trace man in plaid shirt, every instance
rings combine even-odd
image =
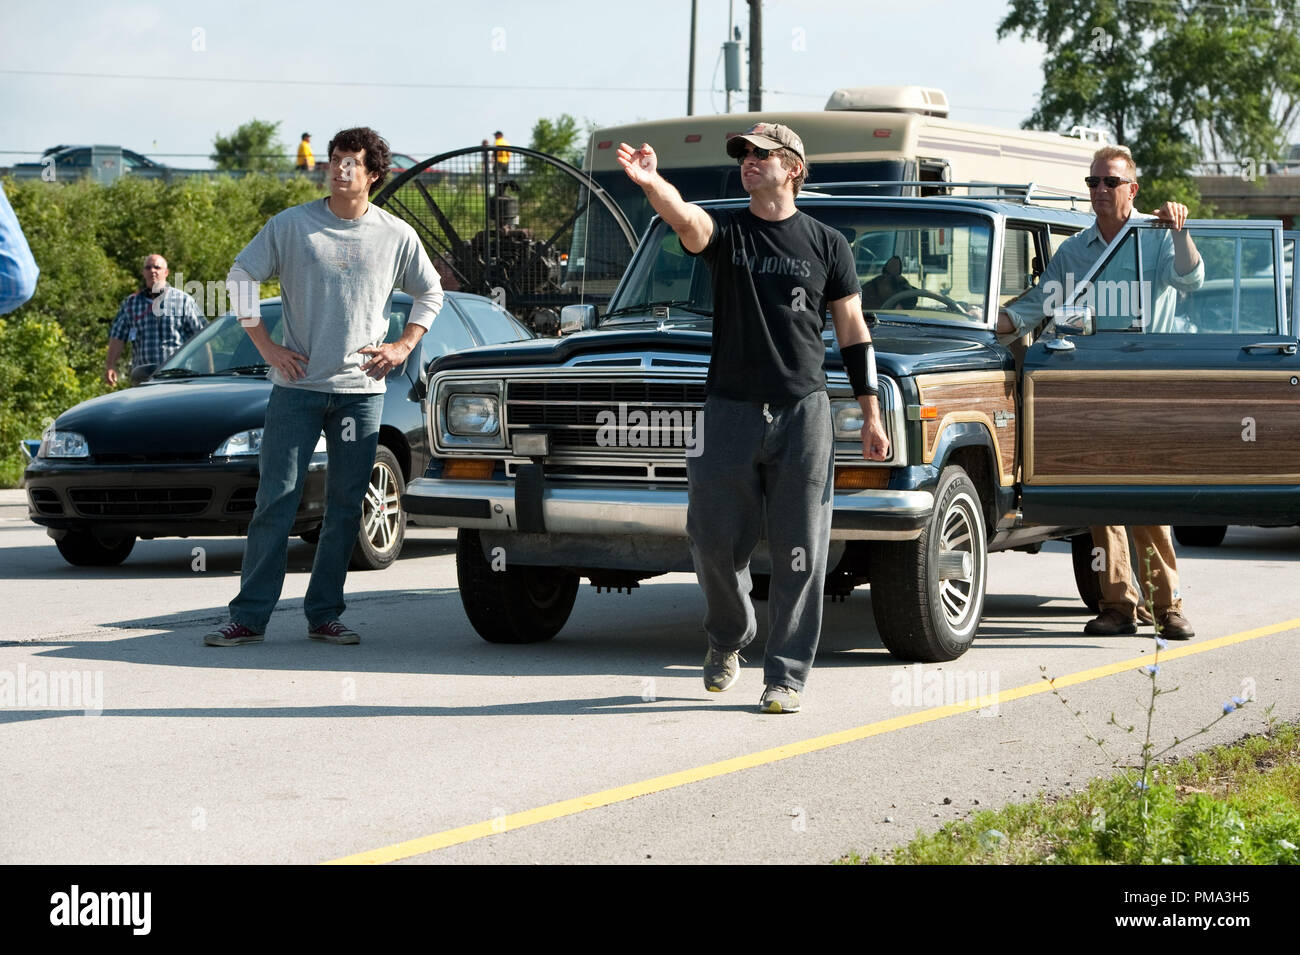
[[[189,339],[206,325],[197,303],[189,294],[166,284],[169,269],[166,261],[160,254],[146,256],[142,271],[145,288],[125,298],[110,330],[104,379],[111,386],[116,386],[118,379],[116,365],[126,343],[132,343],[132,370],[147,365],[161,365]]]

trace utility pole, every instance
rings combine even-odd
[[[762,25],[761,0],[748,0],[750,9],[749,14],[749,111],[758,112],[762,110]]]
[[[733,87],[732,71],[734,62],[737,73],[739,62],[733,37],[735,32],[734,23],[734,0],[729,0],[729,5],[727,39],[723,44],[724,63],[725,112],[729,114],[731,110],[731,95]]]
[[[694,87],[696,40],[697,8],[698,0],[692,0],[691,5],[690,40],[688,74],[688,93],[686,115],[694,115]]]

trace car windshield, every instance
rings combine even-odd
[[[907,209],[878,206],[823,206],[808,204],[801,209],[843,234],[849,243],[860,282],[864,310],[892,320],[944,321],[985,326],[984,314],[990,274],[991,220],[974,214],[936,209]],[[684,251],[675,233],[660,220],[649,235],[603,319],[602,326],[668,320],[674,323],[707,323],[713,311],[712,286],[707,265]]]
[[[248,373],[259,368],[265,368],[265,361],[233,314],[228,314],[213,321],[172,356],[153,377],[167,378]],[[275,343],[283,345],[282,311],[280,302],[263,302],[261,306],[261,317]],[[384,341],[394,341],[401,335],[411,304],[394,302],[390,304],[389,332]]]

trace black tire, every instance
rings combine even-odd
[[[387,447],[380,445],[377,451],[363,505],[361,525],[350,561],[350,568],[360,570],[383,570],[393,563],[401,552],[404,540],[406,519],[401,503],[401,496],[405,490],[405,483],[398,460]]]
[[[321,528],[318,526],[302,533],[299,536],[302,541],[314,546],[319,542]]]
[[[116,538],[99,538],[88,532],[70,532],[56,542],[57,548],[66,561],[75,566],[113,566],[120,565],[132,551],[136,541],[135,536],[129,535]]]
[[[958,658],[972,645],[982,613],[987,573],[987,539],[979,494],[964,469],[958,466],[945,467],[936,486],[934,511],[919,537],[911,541],[873,542],[871,561],[871,593],[873,613],[882,642],[893,656],[906,661],[941,662]],[[969,565],[945,580],[939,578],[940,553],[969,555],[968,559],[956,558]]]
[[[1070,538],[1073,570],[1079,595],[1088,610],[1095,614],[1100,613],[1100,602],[1101,590],[1098,572],[1093,569],[1093,555],[1094,543],[1091,533],[1081,533]]]
[[[751,589],[750,596],[752,600],[757,600],[764,601],[768,600],[771,580],[770,575],[754,573],[751,572]]]
[[[467,616],[475,629],[483,639],[491,643],[524,644],[550,640],[563,628],[573,608],[579,584],[579,575],[561,568],[510,565],[507,555],[500,555],[505,565],[497,570],[483,552],[479,534],[476,530],[459,530],[456,563],[460,596]]]
[[[1227,525],[1176,525],[1173,529],[1174,536],[1178,543],[1190,547],[1218,547],[1226,537]]]

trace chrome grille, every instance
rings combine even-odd
[[[693,426],[706,400],[704,379],[688,381],[659,381],[639,379],[547,380],[509,381],[506,388],[506,419],[509,435],[530,430],[542,430],[550,433],[554,454],[597,451],[602,454],[632,454],[661,453],[683,455]]]

